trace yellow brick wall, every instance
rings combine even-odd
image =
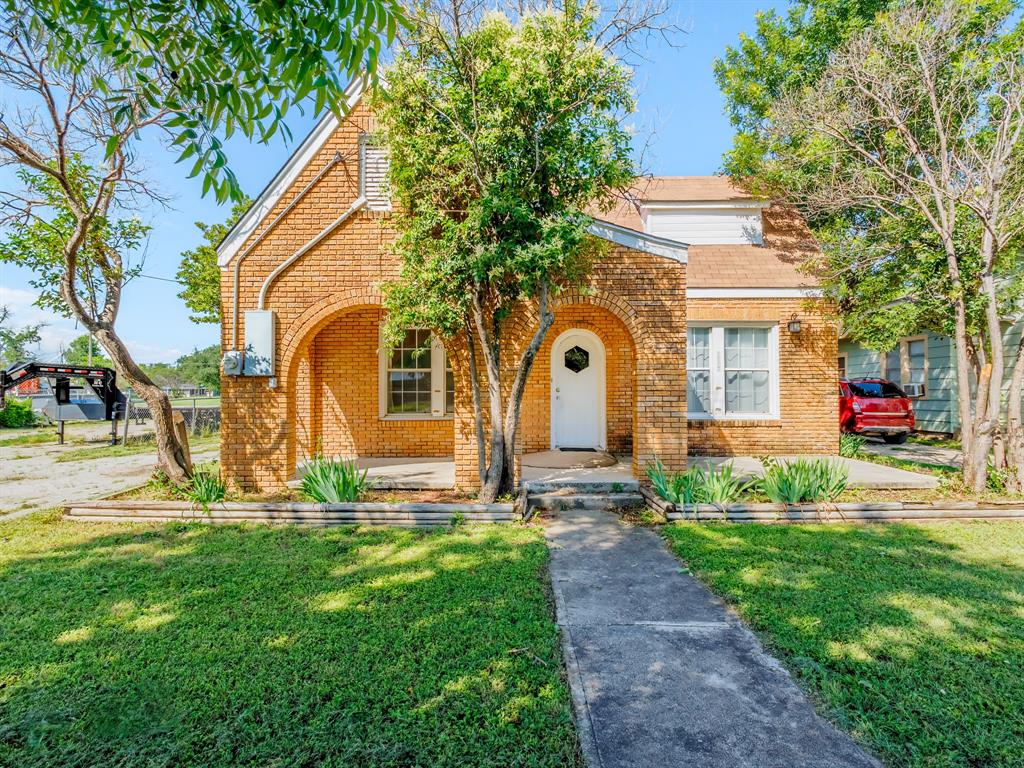
[[[835,325],[824,320],[821,311],[810,302],[800,299],[688,299],[687,304],[688,321],[722,321],[775,322],[779,324],[779,418],[748,421],[690,421],[688,431],[689,450],[692,455],[778,455],[811,453],[834,454],[838,453],[838,386],[836,370],[837,336]],[[802,321],[799,334],[791,334],[786,326],[794,313]]]
[[[379,307],[350,310],[328,323],[317,335],[312,344],[314,411],[323,452],[327,455],[351,457],[452,456],[454,448],[453,419],[381,419],[380,411],[378,340],[380,324],[384,314]]]

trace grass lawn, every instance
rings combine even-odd
[[[194,403],[196,407],[218,407],[222,404],[220,396],[209,396],[211,397],[187,398],[171,398],[171,405],[175,407],[191,407]]]
[[[145,525],[65,523],[47,512],[0,524],[0,766],[571,766],[581,764],[543,572],[548,554],[538,530],[517,526],[481,526],[434,532],[381,528],[312,529],[161,524]]]
[[[129,437],[127,444],[120,443],[115,446],[103,444],[79,448],[61,453],[56,458],[56,462],[68,462],[133,455],[155,451],[155,436],[151,433],[139,438]],[[214,433],[209,435],[199,436],[190,436],[189,441],[190,452],[195,453],[216,448],[219,444],[219,434]]]
[[[789,666],[834,720],[883,757],[888,766],[1010,767],[1024,765],[1024,524],[1006,523],[846,526],[778,526],[673,524],[664,533],[692,570],[733,604]]]

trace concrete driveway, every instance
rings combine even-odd
[[[941,465],[960,468],[963,454],[958,450],[913,442],[895,445],[890,445],[879,439],[869,438],[861,450],[880,455],[928,464]]]

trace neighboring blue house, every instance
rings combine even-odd
[[[932,333],[927,333],[914,336],[904,337],[894,349],[882,354],[869,350],[846,338],[839,339],[838,356],[839,378],[886,378],[903,385],[923,385],[923,394],[914,401],[917,430],[929,432],[956,434],[959,430],[959,423],[954,345],[951,338]],[[1007,324],[1004,339],[1007,366],[1004,384],[1004,390],[1008,385],[1017,348],[1024,326],[1024,320],[1018,320],[1013,326]]]

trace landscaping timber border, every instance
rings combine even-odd
[[[683,520],[700,522],[713,521],[769,523],[859,523],[915,521],[1024,519],[1024,500],[989,501],[875,502],[830,503],[789,505],[768,503],[715,505],[711,504],[677,505],[659,498],[647,487],[641,490],[648,505],[660,513],[669,521]]]
[[[454,517],[467,523],[490,523],[511,522],[519,519],[512,504],[440,503],[352,503],[330,504],[287,502],[226,502],[209,505],[208,510],[189,502],[171,501],[118,500],[71,502],[64,505],[64,517],[70,520],[106,522],[155,522],[178,521],[223,524],[244,522],[317,526],[349,525],[442,526],[451,524]]]

